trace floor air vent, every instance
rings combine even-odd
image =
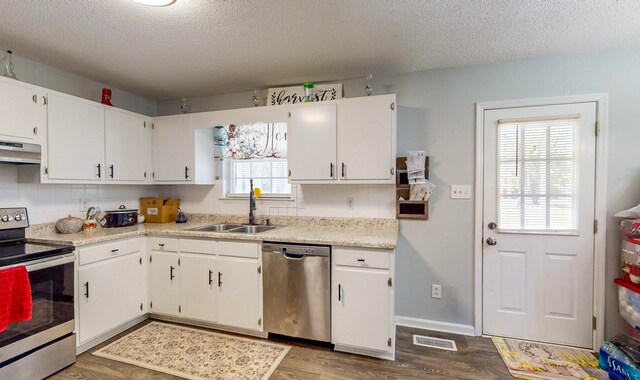
[[[455,341],[446,339],[442,339],[431,337],[417,335],[413,335],[413,341],[414,345],[422,346],[444,350],[453,351],[457,351],[457,347]]]

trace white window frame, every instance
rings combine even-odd
[[[549,157],[549,145],[550,141],[547,141],[547,159],[533,160],[527,160],[524,153],[525,147],[522,147],[522,153],[518,152],[518,156],[519,162],[518,167],[521,172],[521,181],[524,181],[525,173],[525,163],[539,161],[547,162],[547,169],[546,194],[527,194],[522,191],[518,196],[523,202],[526,198],[536,196],[546,199],[546,211],[547,225],[549,222],[550,202],[553,197],[572,198],[573,208],[573,215],[572,216],[574,224],[572,228],[562,229],[553,229],[549,228],[539,229],[524,228],[523,223],[520,228],[509,228],[501,227],[499,222],[497,231],[501,233],[533,234],[544,235],[555,235],[578,236],[579,234],[576,223],[579,216],[579,206],[576,200],[579,199],[578,178],[578,173],[579,161],[577,157],[579,136],[579,132],[576,121],[571,120],[566,120],[567,123],[571,123],[573,130],[574,143],[573,152],[571,159],[555,159]],[[572,194],[551,194],[550,189],[550,173],[549,164],[555,161],[571,161],[573,164],[573,179]],[[498,216],[500,214],[500,210],[502,195],[498,192],[497,197]],[[498,153],[497,169],[499,174],[501,166],[508,161],[501,161]],[[500,173],[496,179],[496,188],[500,189]],[[548,121],[546,124],[556,124],[563,121]],[[519,135],[524,134],[524,128],[518,130]],[[500,133],[498,133],[498,146],[500,146]],[[520,123],[524,127],[528,124],[532,123]],[[521,221],[523,221],[524,214],[521,214]],[[516,125],[519,123],[508,123],[511,125]],[[520,207],[524,207],[524,202]],[[521,187],[525,186],[521,183]]]

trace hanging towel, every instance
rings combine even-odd
[[[10,323],[30,320],[32,317],[32,301],[31,288],[27,271],[25,266],[18,266],[5,269],[0,269],[0,332],[4,331]]]

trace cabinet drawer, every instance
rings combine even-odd
[[[182,239],[178,240],[179,251],[182,253],[194,253],[209,254],[214,255],[216,252],[216,246],[217,242],[213,240]]]
[[[134,239],[130,239],[86,247],[81,247],[78,251],[79,265],[85,265],[107,259],[114,257],[121,256],[141,251],[142,241],[139,237]]]
[[[223,241],[218,241],[218,255],[238,257],[258,258],[260,243],[251,242]]]
[[[152,237],[148,239],[149,245],[149,249],[152,250],[160,251],[177,252],[177,239],[173,238]]]
[[[390,265],[390,251],[386,250],[365,249],[334,247],[332,251],[332,259],[335,264],[339,266],[344,266],[368,268],[383,269],[389,269]]]

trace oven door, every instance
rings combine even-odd
[[[28,272],[32,295],[33,310],[31,319],[27,321],[11,323],[6,330],[0,332],[0,367],[7,364],[7,361],[74,332],[74,254],[64,255],[21,264],[26,266]]]

